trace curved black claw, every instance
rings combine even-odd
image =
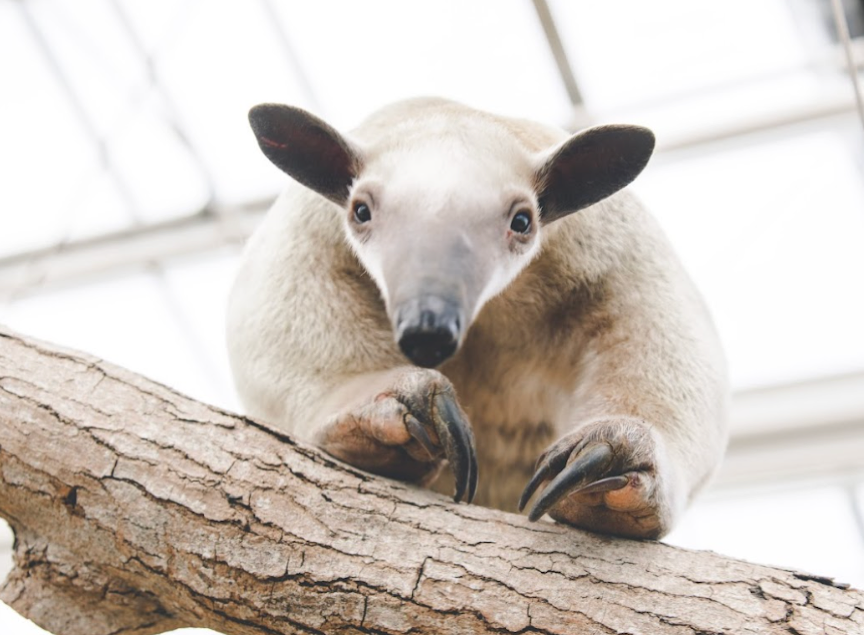
[[[448,392],[436,393],[433,399],[431,418],[447,459],[454,474],[456,485],[454,500],[459,502],[467,492],[466,502],[471,503],[476,492],[478,477],[478,471],[473,432],[466,418],[453,395]]]
[[[572,449],[568,447],[557,447],[557,443],[541,456],[534,474],[523,491],[518,504],[518,511],[522,511],[537,489],[541,484],[562,470],[565,466]]]
[[[621,489],[625,487],[630,483],[630,479],[624,475],[617,475],[598,480],[588,484],[570,493],[590,494],[607,492]]]
[[[550,464],[545,460],[537,469],[521,494],[518,504],[518,509],[521,513],[525,507],[527,503],[531,498],[539,485],[546,480],[551,472]]]
[[[439,451],[435,444],[432,440],[425,428],[412,414],[408,413],[404,415],[403,421],[409,433],[424,449],[432,460],[439,455]]]
[[[590,444],[581,449],[573,462],[563,468],[548,485],[530,510],[528,517],[530,521],[536,521],[565,496],[579,491],[586,492],[610,491],[626,486],[628,478],[616,476],[597,480],[610,465],[613,454],[611,447],[604,442]],[[530,481],[520,500],[520,509],[522,509],[541,482],[547,479],[553,469],[552,461],[544,461]],[[583,487],[578,486],[584,483]]]

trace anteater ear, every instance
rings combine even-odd
[[[360,154],[341,134],[319,118],[301,109],[279,104],[261,104],[252,108],[249,113],[250,124],[263,153],[278,167],[299,182],[341,206],[346,202],[351,184],[358,173],[361,165]]]
[[[645,167],[654,149],[655,137],[649,129],[637,126],[621,125],[606,125],[590,128],[576,134],[546,155],[536,173],[535,177],[541,212],[541,221],[547,223],[594,204],[616,192],[632,182]]]

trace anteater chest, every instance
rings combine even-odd
[[[504,355],[486,350],[480,362],[476,358],[470,363],[457,358],[442,369],[454,385],[459,401],[469,418],[475,437],[480,477],[480,485],[476,503],[513,511],[522,489],[529,480],[538,457],[559,435],[568,407],[568,392],[548,365],[538,364],[536,359],[519,358],[510,360]],[[446,492],[449,483],[446,479],[437,487]]]
[[[548,311],[526,310],[496,298],[483,311],[469,330],[460,351],[439,369],[452,381],[462,405],[476,428],[491,426],[500,431],[520,430],[526,427],[556,426],[572,407],[570,402],[578,379],[582,351],[580,330],[569,325],[565,330],[550,322]]]
[[[478,452],[483,453],[480,442],[502,447],[494,452],[500,457],[523,453],[525,445],[546,444],[561,429],[568,412],[572,410],[572,400],[578,363],[574,363],[575,350],[556,342],[544,342],[540,337],[518,338],[504,332],[504,337],[496,336],[499,332],[473,328],[457,356],[441,368],[454,385],[459,401],[471,422],[478,440]]]

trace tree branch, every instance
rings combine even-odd
[[[315,633],[649,633],[653,635],[707,633],[860,633],[864,628],[864,594],[822,578],[653,543],[611,539],[545,522],[531,523],[518,516],[463,504],[352,469],[278,431],[195,401],[103,361],[0,331],[0,512],[16,531],[15,566],[0,594],[3,600],[47,630],[66,635],[149,634],[184,626],[207,627],[230,634]]]

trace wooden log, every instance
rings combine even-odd
[[[206,627],[232,635],[285,633],[392,634],[532,633],[536,634],[629,633],[691,635],[699,633],[858,634],[864,632],[864,594],[825,578],[647,542],[613,539],[546,522],[530,523],[523,517],[465,504],[351,468],[277,430],[193,400],[135,374],[94,358],[0,330],[0,511],[15,531],[15,567],[0,592],[3,601],[47,630],[64,635],[149,634],[184,626]]]

